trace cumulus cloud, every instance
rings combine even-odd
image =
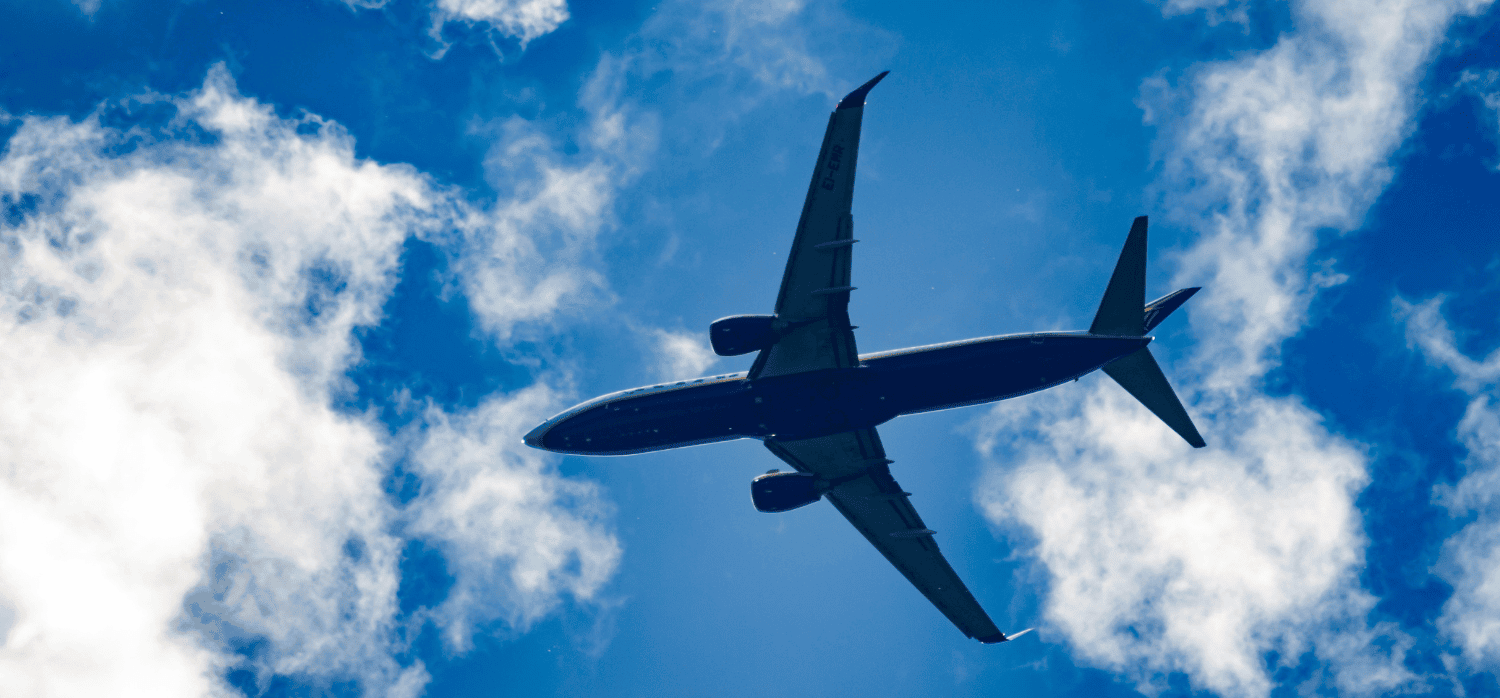
[[[551,408],[545,388],[491,401],[473,416],[430,415],[434,428],[413,447],[435,484],[403,508],[382,487],[394,446],[388,433],[368,416],[341,413],[328,406],[348,389],[343,374],[359,358],[351,331],[376,323],[397,276],[401,244],[411,234],[445,242],[495,227],[492,217],[410,168],[357,160],[348,134],[315,116],[287,120],[238,92],[224,69],[215,67],[200,90],[180,97],[147,97],[106,107],[83,121],[28,116],[10,139],[0,166],[0,241],[0,381],[0,594],[0,681],[14,695],[214,695],[228,692],[225,671],[248,668],[263,684],[274,673],[319,683],[354,680],[372,695],[417,695],[428,680],[424,666],[408,658],[397,601],[403,535],[427,535],[454,558],[455,587],[467,599],[499,594],[480,612],[455,601],[430,617],[451,637],[464,636],[476,622],[496,619],[522,627],[567,596],[586,601],[613,571],[619,550],[602,522],[598,492],[501,448],[486,458],[472,447],[534,422]],[[505,258],[542,284],[555,272],[523,246]],[[114,126],[105,114],[144,114],[131,126]],[[424,455],[441,451],[456,461],[445,471]],[[495,493],[519,487],[546,493],[507,498]]]
[[[643,35],[674,38],[665,48],[669,52],[660,56],[675,67],[683,67],[695,72],[721,72],[727,66],[759,83],[781,89],[791,89],[803,92],[827,92],[832,87],[826,66],[814,55],[808,31],[799,31],[798,18],[806,9],[804,0],[777,0],[763,3],[724,2],[682,3],[657,13],[642,30]]]
[[[1460,351],[1453,331],[1441,312],[1442,296],[1415,304],[1399,298],[1394,301],[1395,316],[1405,324],[1408,343],[1433,366],[1444,369],[1454,376],[1453,387],[1471,400],[1455,432],[1460,443],[1467,449],[1466,472],[1454,486],[1438,489],[1437,498],[1458,519],[1472,519],[1445,543],[1438,570],[1454,588],[1437,624],[1458,644],[1467,659],[1483,670],[1500,665],[1500,349],[1477,361]]]
[[[633,181],[654,149],[658,137],[655,117],[622,99],[623,80],[612,59],[605,57],[583,88],[579,104],[588,117],[576,139],[582,151],[568,158],[558,154],[562,147],[536,123],[515,116],[474,127],[476,133],[494,140],[483,162],[489,182],[505,195],[493,209],[457,218],[447,243],[472,309],[484,330],[503,341],[518,324],[583,307],[606,298],[605,281],[595,269],[593,255],[596,237],[613,223],[612,206],[621,189]]]
[[[659,329],[651,330],[651,338],[658,367],[657,372],[660,377],[667,380],[700,376],[711,366],[718,361],[718,357],[702,338],[702,333],[675,332]]]
[[[437,543],[457,581],[445,601],[433,611],[451,647],[467,651],[476,628],[497,620],[522,631],[554,608],[564,595],[591,601],[616,569],[622,551],[604,524],[608,512],[595,484],[557,478],[540,452],[520,446],[522,436],[538,415],[556,407],[557,399],[545,386],[534,386],[511,396],[495,396],[467,415],[453,416],[432,412],[427,440],[414,454],[415,471],[423,478],[423,496],[413,505],[409,531]]]
[[[1193,685],[1228,695],[1267,695],[1273,684],[1267,653],[1292,666],[1312,655],[1323,666],[1312,681],[1353,693],[1375,693],[1412,685],[1401,654],[1410,641],[1390,627],[1366,621],[1374,600],[1357,582],[1365,540],[1353,500],[1368,478],[1363,450],[1329,430],[1296,396],[1267,396],[1262,377],[1279,363],[1280,344],[1302,328],[1312,295],[1344,278],[1311,261],[1319,231],[1355,229],[1391,176],[1388,158],[1411,130],[1422,69],[1454,16],[1481,10],[1481,2],[1307,0],[1293,5],[1297,27],[1263,52],[1192,69],[1175,88],[1160,83],[1144,105],[1162,130],[1168,213],[1202,236],[1181,258],[1180,284],[1207,287],[1188,307],[1195,343],[1183,365],[1168,368],[1211,447],[1194,453],[1106,379],[996,407],[979,446],[993,462],[977,497],[993,521],[1021,537],[1052,580],[1043,605],[1047,624],[1086,660],[1127,674],[1146,690],[1162,688],[1168,673],[1185,672]]]

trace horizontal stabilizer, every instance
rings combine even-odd
[[[1147,348],[1143,348],[1133,353],[1104,366],[1102,370],[1195,448],[1202,448],[1206,444]]]
[[[1144,305],[1146,262],[1147,216],[1140,216],[1135,219],[1090,329],[1091,334],[1123,336],[1141,336],[1145,334],[1144,322],[1141,310]]]
[[[1168,316],[1193,296],[1201,288],[1197,287],[1192,287],[1172,292],[1147,304],[1145,308],[1144,318],[1145,320],[1144,331],[1149,332],[1162,322]]]

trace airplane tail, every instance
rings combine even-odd
[[[1144,300],[1146,259],[1147,216],[1140,216],[1135,219],[1089,332],[1095,334],[1118,336],[1143,336],[1189,299],[1199,288],[1181,289],[1147,304]],[[1200,448],[1206,445],[1148,348],[1143,348],[1103,367],[1104,372],[1194,447]]]

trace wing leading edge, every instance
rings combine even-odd
[[[797,441],[764,441],[766,448],[796,470],[838,483],[824,495],[866,539],[952,622],[969,637],[990,644],[1011,639],[1002,634],[939,550],[933,535],[909,501],[909,493],[904,492],[891,475],[886,454],[874,428]]]
[[[851,207],[865,95],[888,73],[883,72],[843,98],[830,117],[775,305],[776,329],[781,338],[758,355],[748,375],[749,379],[857,366],[859,361],[848,312],[853,239]],[[792,441],[765,440],[766,448],[797,471],[813,474],[832,485],[824,495],[869,542],[967,636],[992,644],[1010,639],[1001,633],[939,550],[934,537],[890,473],[888,460],[875,429],[870,428],[811,439]]]
[[[831,115],[790,253],[774,310],[783,336],[769,348],[761,351],[749,372],[750,379],[834,368],[846,368],[858,365],[857,352],[847,310],[849,302],[853,237],[851,207],[865,95],[887,74],[887,70],[844,97]]]

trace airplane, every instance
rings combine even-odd
[[[759,352],[748,371],[631,389],[599,396],[558,414],[525,435],[523,443],[542,450],[577,455],[627,455],[745,438],[756,439],[793,470],[773,470],[751,481],[752,504],[761,512],[783,512],[826,499],[965,635],[987,644],[1014,639],[999,630],[941,553],[933,536],[892,474],[876,428],[894,417],[1009,399],[1069,382],[1100,368],[1195,448],[1206,445],[1148,349],[1150,331],[1200,289],[1183,289],[1144,303],[1147,217],[1136,217],[1089,331],[1040,332],[979,338],[859,355],[848,313],[853,238],[851,208],[857,151],[866,96],[888,70],[846,95],[831,114],[772,315],[727,316],[710,324],[710,344],[721,357]]]

